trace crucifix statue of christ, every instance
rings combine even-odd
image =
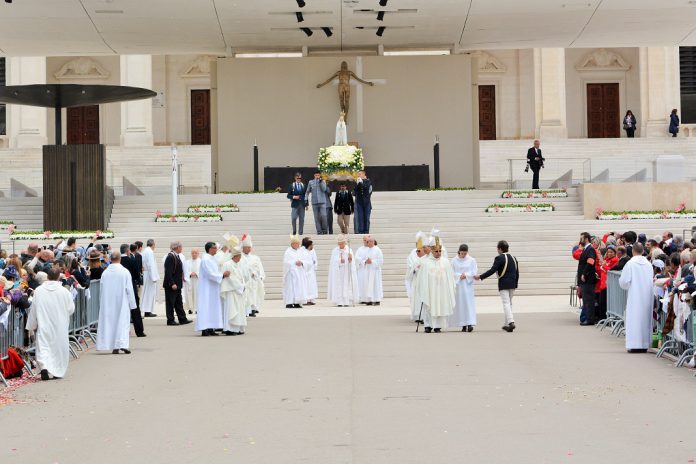
[[[333,80],[338,78],[338,91],[341,110],[345,115],[344,118],[347,122],[347,117],[349,109],[350,99],[350,81],[352,77],[359,82],[370,86],[374,86],[374,82],[364,80],[353,72],[348,69],[347,61],[343,61],[341,64],[341,69],[337,71],[323,83],[317,84],[316,88],[321,88]]]

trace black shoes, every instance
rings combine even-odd
[[[218,336],[218,334],[215,329],[204,329],[201,334],[203,336]]]
[[[439,328],[435,328],[434,331],[434,333],[441,333],[441,329]]]
[[[136,334],[137,337],[144,337],[148,336],[144,333],[140,333],[142,334]]]
[[[50,380],[49,374],[47,370],[46,369],[42,369],[40,373],[41,377],[41,380],[44,381]]]
[[[648,350],[646,349],[630,349],[626,351],[629,353],[647,353]],[[43,377],[42,378],[43,380]]]
[[[514,322],[510,322],[510,323],[503,326],[502,329],[503,330],[510,333],[513,332],[516,327]]]
[[[150,312],[146,312],[145,314],[144,312],[144,317],[146,318],[157,317],[157,314]]]
[[[430,333],[432,332],[432,328],[430,327],[425,327],[424,330],[425,333]]]
[[[374,302],[373,305],[375,306],[379,306],[380,304],[380,302]]]
[[[178,325],[186,325],[191,323],[194,321],[187,319],[186,319],[182,321],[179,321]]]
[[[304,304],[310,306],[312,305],[315,305],[315,302],[309,301],[306,303]]]
[[[127,349],[123,348],[121,348],[120,351],[124,353],[125,354],[131,354],[131,351]],[[120,349],[114,349],[112,352],[112,354],[119,354],[119,350]]]
[[[286,309],[292,309],[294,306],[291,304],[286,304]]]
[[[297,309],[301,309],[302,307],[303,306],[299,304],[295,304],[294,303],[293,308]]]
[[[467,327],[467,332],[473,332],[474,328],[474,326],[470,325],[468,326]],[[513,329],[514,327],[514,322],[513,324]]]
[[[252,312],[246,317],[256,317],[256,313]]]
[[[224,334],[227,336],[234,336],[238,335],[237,333],[230,331],[224,331]]]
[[[579,324],[581,326],[594,326],[595,324],[589,321],[584,321]]]
[[[167,326],[176,326],[181,325],[178,322],[174,321],[167,321]]]

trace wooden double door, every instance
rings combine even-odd
[[[587,85],[587,118],[588,138],[616,138],[620,137],[622,118],[620,111],[619,83],[595,83]]]
[[[192,145],[211,145],[211,127],[210,104],[210,89],[203,89],[201,90],[191,90],[191,141]]]
[[[495,85],[479,85],[478,88],[479,112],[479,140],[496,140],[496,110],[495,89]]]
[[[67,108],[67,143],[72,145],[87,144],[100,144],[99,105],[85,106]]]

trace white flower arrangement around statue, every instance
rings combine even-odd
[[[361,149],[351,145],[343,145],[339,146],[336,145],[319,149],[318,162],[318,169],[321,173],[324,180],[351,180],[356,178],[358,171],[364,170],[364,157]]]
[[[210,213],[233,212],[239,212],[239,207],[235,204],[226,204],[222,205],[192,205],[188,207],[187,212],[190,213]]]
[[[554,211],[554,205],[549,203],[545,203],[541,204],[493,204],[487,207],[485,211],[490,213],[507,212],[545,212]]]
[[[170,222],[182,223],[187,222],[194,222],[198,223],[205,222],[219,222],[223,220],[222,215],[218,214],[181,214],[175,215],[163,214],[158,210],[156,214],[155,222],[161,223]]]
[[[114,233],[110,231],[38,231],[31,231],[13,230],[8,237],[12,240],[42,240],[65,239],[71,238],[80,239],[90,239],[96,237],[106,239],[114,237]]]
[[[567,189],[549,189],[547,190],[508,190],[504,191],[501,195],[502,198],[563,198],[568,197]]]

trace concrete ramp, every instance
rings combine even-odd
[[[610,181],[609,169],[605,169],[592,179],[592,183],[609,183]]]
[[[623,181],[625,183],[641,182],[645,182],[647,179],[647,168],[645,168],[630,176]]]
[[[568,188],[572,187],[573,172],[572,168],[551,183],[550,188]]]
[[[140,196],[144,195],[143,191],[141,190],[133,183],[124,176],[123,178],[123,196]]]
[[[34,197],[38,196],[37,192],[26,185],[19,181],[14,178],[11,178],[10,181],[11,186],[10,191],[10,197],[13,198]]]

